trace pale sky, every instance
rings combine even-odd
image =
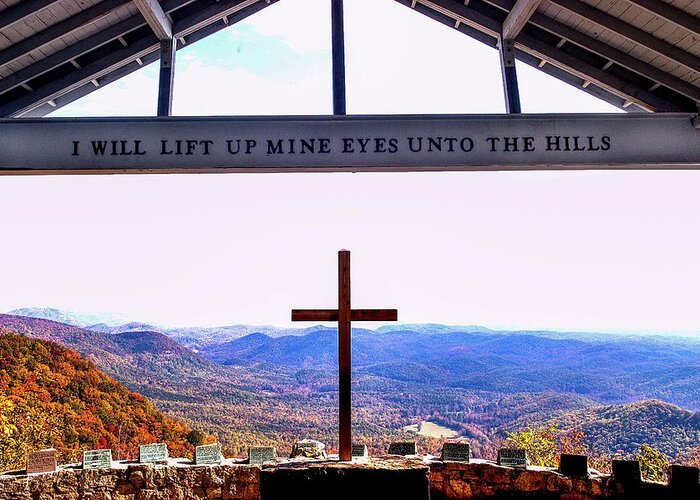
[[[0,177],[0,224],[4,234],[0,264],[0,311],[29,306],[49,306],[81,311],[114,311],[138,320],[181,326],[242,323],[288,325],[291,308],[336,306],[337,249],[352,249],[353,306],[399,309],[399,321],[481,325],[497,328],[533,328],[602,331],[700,332],[700,235],[699,172],[566,172],[262,174]],[[236,26],[178,52],[174,113],[180,115],[330,114],[330,3],[326,0],[283,0]],[[348,113],[500,113],[504,111],[497,52],[390,0],[347,0],[346,5]],[[57,112],[54,116],[154,115],[158,69],[152,65]],[[616,112],[614,108],[529,67],[518,66],[524,112]]]

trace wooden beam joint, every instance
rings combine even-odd
[[[515,4],[504,21],[502,28],[502,34],[503,38],[513,40],[520,32],[526,24],[539,5],[542,0],[518,0]]]
[[[171,39],[173,36],[173,32],[172,23],[158,1],[159,0],[134,0],[135,4],[157,37],[160,41]]]

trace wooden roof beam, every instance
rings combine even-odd
[[[105,17],[115,10],[120,8],[126,4],[128,0],[103,0],[103,1],[83,11],[53,25],[31,36],[0,51],[0,66],[10,63],[29,53],[50,43],[86,25],[94,22]]]
[[[54,109],[33,112],[49,100],[54,100],[59,107],[89,93],[90,81],[99,78],[103,84],[112,81],[111,73],[117,71],[120,77],[140,67],[136,62],[137,58],[147,63],[157,59],[159,44],[155,36],[149,33],[145,38],[130,41],[129,47],[124,47],[61,78],[47,83],[30,94],[4,103],[0,95],[0,117],[9,117],[22,116],[30,112],[34,116],[41,116]],[[188,16],[175,23],[174,33],[177,38],[188,33],[192,43],[220,29],[224,25],[216,22],[226,15],[230,17],[230,23],[234,24],[267,6],[268,2],[259,2],[255,0],[221,0],[210,7],[197,11],[196,15]],[[184,5],[192,0],[169,0],[168,4]],[[141,16],[133,16],[142,24]],[[70,99],[61,97],[72,94]],[[269,0],[273,3],[279,0]],[[5,81],[1,79],[0,86]]]
[[[173,38],[173,32],[172,23],[158,1],[159,0],[133,0],[135,4],[159,40],[169,40]]]
[[[513,40],[520,32],[537,8],[541,1],[542,0],[517,0],[515,4],[504,21],[502,29],[502,35],[505,40]]]
[[[133,30],[146,24],[143,16],[137,14],[92,35],[53,54],[15,72],[0,80],[0,94],[37,77],[61,65],[69,62],[75,66],[74,59],[83,55]],[[175,10],[192,2],[192,0],[168,0],[165,6],[167,11]]]
[[[607,59],[608,63],[601,69],[606,70],[614,63],[646,77],[680,94],[700,102],[700,88],[636,58],[623,51],[616,49],[597,39],[583,33],[540,13],[535,12],[530,19],[530,23],[562,38],[561,42],[555,47],[560,48],[566,40],[576,45]],[[506,11],[510,9],[513,0],[487,0],[488,3]]]
[[[700,58],[656,37],[619,19],[578,0],[548,0],[548,1],[604,28],[608,29],[625,38],[653,52],[695,72],[700,74]]]
[[[213,5],[200,9],[186,18],[175,22],[173,27],[174,37],[181,38],[187,36],[215,22],[223,17],[230,17],[239,12],[254,6],[259,3],[259,0],[217,0]],[[274,1],[265,0],[263,8]],[[229,20],[232,25],[236,21]]]
[[[594,67],[536,39],[522,31],[516,41],[520,50],[533,56],[538,60],[544,60],[548,63],[563,69],[569,74],[574,75],[582,81],[589,80],[598,87],[625,100],[628,100],[645,109],[651,110],[678,111],[685,111],[679,105],[623,80],[598,68]],[[486,33],[497,35],[500,31],[502,23],[497,20],[464,5],[446,0],[426,0],[420,2],[428,7],[438,6],[437,11],[444,13],[450,11],[453,18],[459,18],[464,26],[479,26],[479,30]],[[403,3],[409,0],[395,0]]]

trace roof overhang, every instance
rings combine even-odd
[[[700,101],[700,0],[675,0],[673,4],[661,0],[522,0],[395,0],[496,49],[501,33],[513,36],[516,58],[627,111],[678,112],[696,112]],[[241,20],[279,0],[104,0],[92,2],[76,2],[72,0],[21,0],[0,11],[0,117],[42,116],[158,59],[161,39],[172,33],[179,46],[192,43]]]

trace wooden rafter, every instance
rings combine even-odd
[[[511,10],[503,23],[502,32],[503,38],[507,40],[513,40],[520,32],[537,8],[541,1],[542,0],[517,0],[515,4]]]
[[[146,21],[153,31],[158,39],[162,41],[172,39],[173,33],[172,23],[158,1],[159,0],[133,0],[135,4],[143,16]]]

